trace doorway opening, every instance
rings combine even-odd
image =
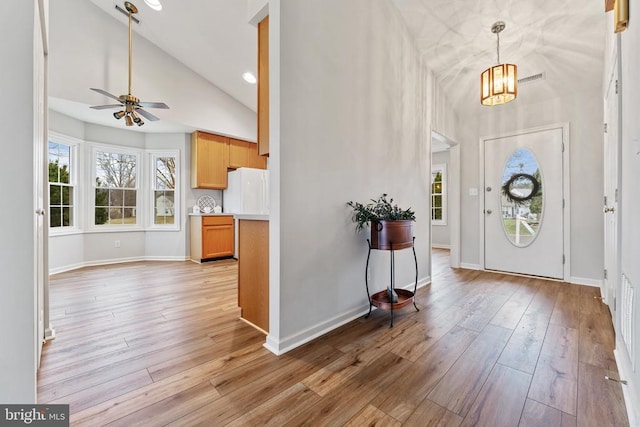
[[[430,190],[431,222],[431,249],[430,276],[432,280],[444,269],[451,267],[456,268],[460,267],[460,148],[457,142],[435,131],[431,131],[431,185]]]

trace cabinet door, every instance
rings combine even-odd
[[[202,259],[225,257],[234,255],[234,232],[233,217],[229,216],[219,217],[208,217],[203,217],[202,234]]]
[[[230,138],[229,141],[229,168],[235,169],[236,168],[245,167],[262,169],[266,169],[266,157],[258,155],[258,147],[256,143]]]
[[[248,167],[262,169],[267,169],[267,157],[258,155],[258,145],[254,143],[248,143],[247,154],[247,163]]]
[[[250,148],[250,142],[229,138],[229,168],[252,167],[254,166],[249,166],[249,160],[248,160]]]
[[[268,16],[258,24],[258,114],[258,149],[259,155],[269,155],[269,18]]]
[[[193,188],[224,189],[227,187],[227,170],[229,158],[229,145],[227,137],[197,131],[192,134],[191,149],[191,179]]]

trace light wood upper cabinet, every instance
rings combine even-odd
[[[227,187],[227,170],[229,159],[229,138],[204,132],[196,131],[191,135],[191,188],[224,189]]]
[[[243,167],[266,169],[266,158],[262,156],[258,155],[258,149],[257,144],[251,142],[229,138],[229,162],[228,167],[233,169]]]
[[[269,18],[268,16],[258,24],[258,110],[257,114],[258,122],[258,154],[264,156],[269,156]]]

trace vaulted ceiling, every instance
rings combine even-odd
[[[506,21],[506,28],[500,36],[500,61],[517,64],[520,78],[543,72],[545,79],[521,85],[517,103],[532,103],[570,91],[599,90],[602,73],[605,22],[604,3],[598,0],[488,0],[392,0],[406,22],[427,65],[432,69],[454,108],[461,117],[487,110],[479,104],[479,76],[482,71],[496,62],[496,37],[489,28],[497,20]],[[247,0],[162,0],[163,10],[156,12],[147,7],[142,0],[137,0],[141,25],[133,26],[136,32],[254,111],[256,107],[256,86],[246,83],[241,76],[244,71],[256,72],[256,28],[248,24]],[[104,0],[90,1],[122,24],[125,32],[127,18],[115,9],[116,3],[122,5],[124,1]],[[71,114],[74,108],[87,108],[73,105],[64,113]],[[126,55],[126,45],[121,49]],[[54,1],[50,7],[58,7]]]

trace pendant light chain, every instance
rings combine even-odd
[[[502,63],[500,61],[500,42],[499,33],[501,32],[498,32],[496,33],[497,37],[497,64],[498,64]]]

